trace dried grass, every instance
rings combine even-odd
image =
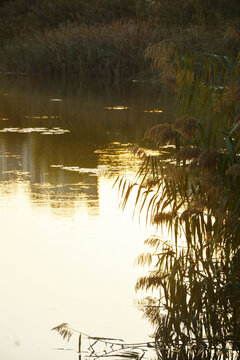
[[[184,147],[179,150],[178,150],[176,155],[178,159],[183,160],[191,160],[197,158],[200,154],[200,150],[197,148],[191,147],[187,146],[189,147]]]
[[[176,136],[176,132],[170,124],[159,124],[147,130],[145,134],[145,138],[149,139],[154,142],[157,147],[160,146],[166,145],[170,143],[174,143],[175,141]]]
[[[1,60],[0,71],[8,71],[33,73],[64,74],[72,74],[81,76],[86,72],[91,75],[119,78],[126,77],[145,72],[150,73],[151,68],[150,63],[154,72],[158,72],[161,81],[165,85],[176,88],[176,72],[175,49],[181,55],[190,49],[197,54],[208,53],[216,54],[235,53],[239,46],[240,40],[234,40],[224,37],[224,27],[217,30],[208,30],[196,25],[188,25],[184,27],[168,26],[158,26],[145,17],[140,21],[135,19],[129,20],[114,20],[109,23],[85,24],[77,22],[61,23],[61,26],[55,25],[42,27],[37,25],[30,30],[28,22],[24,26],[29,30],[17,31],[18,36],[8,41],[4,40],[0,52]],[[194,74],[189,72],[189,81],[194,82]],[[177,72],[178,77],[186,77],[186,73]]]
[[[175,219],[176,215],[176,212],[162,212],[155,214],[155,215],[153,219],[153,223],[157,225],[159,225],[165,223],[171,222]]]
[[[184,116],[176,119],[176,120],[174,124],[174,129],[178,132],[183,136],[188,138],[192,138],[195,134],[197,129],[198,120],[188,115],[186,115]]]
[[[152,63],[152,68],[158,72],[161,80],[162,80],[163,84],[166,85],[175,84],[176,74],[176,69],[174,65],[174,45],[172,44],[169,45],[164,42],[159,42],[161,43],[150,44],[147,48],[145,52],[145,56],[147,59],[151,59]]]
[[[64,74],[66,75],[70,74],[79,75],[85,74],[102,76],[114,78],[126,77],[145,70],[149,67],[144,59],[144,52],[148,43],[156,38],[157,34],[153,31],[152,27],[145,23],[137,24],[131,21],[120,21],[109,24],[89,25],[70,25],[56,29],[46,31],[43,33],[32,34],[5,46],[2,50],[2,56],[1,71],[15,71],[33,73]]]

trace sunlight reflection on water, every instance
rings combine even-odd
[[[64,321],[91,335],[121,337],[128,341],[145,341],[151,329],[141,318],[141,314],[133,305],[135,283],[138,276],[143,273],[142,269],[133,267],[134,258],[143,250],[143,240],[147,237],[149,229],[139,225],[137,218],[132,222],[132,209],[128,208],[124,214],[118,208],[118,192],[112,186],[118,173],[133,179],[140,162],[128,148],[140,142],[146,129],[159,121],[160,114],[156,113],[150,121],[143,107],[154,108],[159,100],[154,91],[138,88],[115,90],[94,90],[78,87],[73,91],[73,83],[67,90],[51,82],[48,86],[23,80],[14,82],[4,79],[1,84],[3,95],[7,90],[8,96],[0,95],[0,116],[8,121],[9,126],[0,128],[0,216],[2,240],[0,246],[1,259],[0,266],[2,276],[0,283],[2,293],[0,304],[2,310],[0,358],[6,360],[75,359],[77,354],[50,350],[59,347],[76,348],[76,338],[68,345],[56,334],[49,330]],[[129,99],[128,111],[106,111],[106,104],[126,103],[123,98]],[[62,136],[41,136],[49,134]]]
[[[42,127],[38,128],[37,127],[35,128],[5,128],[0,130],[0,132],[7,133],[7,132],[14,133],[20,133],[18,134],[25,133],[30,133],[35,132],[40,133],[43,135],[48,135],[52,134],[59,135],[64,134],[70,132],[70,131],[66,129],[62,129],[58,127],[52,128],[46,128]]]

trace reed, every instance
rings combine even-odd
[[[160,151],[160,155],[145,157],[137,178],[137,182],[133,184],[126,180],[117,181],[122,198],[123,209],[131,195],[132,188],[138,186],[137,196],[134,203],[142,210],[146,206],[147,216],[160,230],[167,234],[165,240],[157,236],[147,239],[146,243],[150,250],[148,254],[142,255],[137,260],[140,265],[150,266],[149,274],[137,280],[136,289],[153,289],[161,295],[157,299],[148,297],[142,305],[145,316],[154,324],[156,347],[159,359],[238,359],[240,350],[240,324],[239,319],[240,297],[240,220],[240,193],[239,182],[240,178],[239,125],[240,107],[239,109],[240,93],[239,75],[240,52],[236,58],[206,56],[201,63],[192,56],[187,53],[182,61],[176,52],[175,70],[176,74],[176,89],[178,108],[178,117],[172,125],[161,125],[148,131],[146,135]],[[161,155],[162,146],[172,142],[176,150],[169,152],[170,162]],[[162,62],[154,62],[162,68]]]
[[[227,54],[236,55],[240,45],[239,20],[240,4],[238,0],[233,0],[226,5],[222,0],[201,1],[193,0],[186,1],[172,0],[151,1],[145,0],[91,0],[87,1],[79,0],[45,0],[41,1],[31,0],[13,0],[1,2],[0,7],[0,37],[1,43],[0,52],[1,60],[0,71],[57,74],[65,75],[72,74],[81,76],[86,73],[96,76],[105,76],[109,78],[120,78],[135,75],[146,71],[150,73],[150,60],[156,57],[158,51],[158,63],[161,59],[163,83],[174,79],[175,74],[168,53],[170,47],[158,46],[161,41],[173,44],[181,55],[188,49],[200,56],[205,53],[221,55]]]
[[[70,24],[56,28],[46,30],[43,32],[39,31],[19,37],[4,44],[0,49],[1,62],[0,71],[5,72],[17,72],[50,74],[71,75],[82,76],[86,74],[93,76],[104,77],[115,80],[144,73],[151,74],[150,62],[152,62],[154,72],[159,73],[161,81],[168,86],[172,86],[175,80],[176,70],[173,62],[177,48],[180,60],[184,57],[186,49],[191,48],[200,64],[203,53],[211,53],[221,55],[229,53],[233,56],[239,43],[240,37],[234,32],[224,37],[225,29],[219,32],[203,30],[201,27],[175,28],[158,27],[145,22],[140,23],[129,20],[123,20],[106,24],[100,24],[84,25]]]
[[[104,25],[70,25],[56,29],[24,36],[24,37],[8,44],[0,51],[2,54],[1,71],[14,71],[32,73],[36,73],[74,75],[82,76],[84,74],[95,75],[113,78],[125,77],[141,71],[145,71],[149,67],[144,59],[144,52],[148,43],[157,39],[157,32],[153,31],[152,27],[145,23],[139,24],[129,21],[122,21]]]

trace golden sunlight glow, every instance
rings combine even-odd
[[[145,221],[140,221],[137,212],[132,220],[135,201],[129,201],[124,212],[120,210],[118,186],[112,187],[119,175],[133,182],[142,159],[133,153],[132,147],[139,143],[145,127],[155,122],[154,117],[150,119],[142,110],[162,105],[153,105],[152,93],[140,91],[131,95],[128,88],[126,94],[112,91],[96,93],[95,82],[92,92],[76,82],[76,88],[70,84],[68,93],[57,84],[46,86],[45,82],[32,86],[30,80],[21,77],[20,81],[13,84],[7,80],[1,87],[10,93],[8,97],[0,96],[2,110],[0,120],[10,120],[0,128],[0,212],[2,240],[0,244],[0,270],[3,275],[0,280],[1,295],[0,300],[2,330],[0,356],[3,360],[48,359],[58,360],[63,354],[64,359],[73,359],[73,352],[53,352],[53,348],[69,347],[75,349],[76,343],[64,344],[61,338],[49,329],[62,322],[68,322],[74,328],[91,335],[121,338],[129,342],[146,341],[152,329],[132,303],[144,294],[135,294],[136,279],[146,273],[144,268],[134,266],[134,259],[145,250],[144,240],[155,231],[152,226],[145,227]],[[137,195],[135,187],[131,198]]]
[[[60,116],[53,116],[44,115],[40,116],[27,116],[24,118],[29,119],[59,119],[62,117]],[[0,119],[3,120],[8,120],[6,119]]]
[[[145,113],[161,113],[164,111],[162,110],[155,109],[151,110],[144,110]]]
[[[130,108],[126,106],[116,106],[114,107],[104,107],[104,109],[111,110],[125,110]]]
[[[40,127],[37,127],[33,128],[5,128],[0,130],[0,132],[5,133],[9,132],[12,133],[30,133],[35,132],[40,133],[43,135],[50,135],[54,134],[59,135],[64,134],[70,132],[70,131],[66,129],[62,129],[59,127],[50,128]]]

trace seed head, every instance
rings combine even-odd
[[[184,160],[190,160],[198,157],[200,153],[200,150],[198,148],[188,147],[182,147],[177,153],[177,158]]]
[[[160,212],[156,214],[155,215],[153,221],[153,223],[159,225],[157,224],[161,224],[165,222],[170,221],[170,222],[176,217],[177,213],[175,212]]]
[[[173,143],[176,137],[176,132],[173,128],[172,125],[166,124],[160,124],[158,125],[157,125],[148,130],[147,131],[145,134],[145,138],[147,138],[151,140],[155,143],[156,146],[161,146],[166,145],[170,143]]]
[[[186,115],[182,117],[176,119],[174,126],[174,129],[178,132],[183,136],[189,138],[193,137],[195,134],[196,133],[198,120],[190,116]]]

